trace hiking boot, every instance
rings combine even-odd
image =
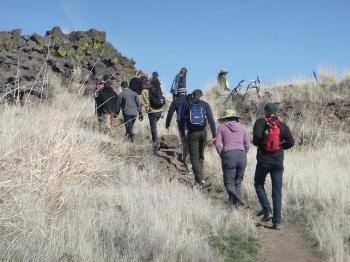
[[[272,224],[274,225],[270,228],[276,230],[281,230],[282,228],[281,224],[277,223],[276,224]]]
[[[256,215],[259,216],[265,215],[263,214],[265,213],[263,209],[259,211],[259,213],[258,211]]]
[[[265,213],[262,219],[261,218],[261,222],[266,222],[270,221],[273,217],[273,215],[269,212],[270,213]]]
[[[195,182],[194,186],[192,187],[199,190],[203,190],[208,189],[211,185],[211,183],[208,183],[204,180],[202,180],[198,183],[199,182]]]
[[[158,140],[157,142],[153,143],[153,153],[156,154],[157,152],[158,150],[159,152],[160,144]]]

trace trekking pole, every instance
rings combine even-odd
[[[245,80],[241,80],[235,88],[233,89],[224,102],[225,105],[226,103],[232,95],[236,92],[237,92],[238,89]]]

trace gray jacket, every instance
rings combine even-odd
[[[137,116],[140,112],[141,114],[141,105],[140,100],[136,92],[132,91],[131,89],[127,88],[122,91],[119,96],[118,102],[119,106],[122,111],[124,115]]]

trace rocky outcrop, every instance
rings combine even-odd
[[[46,32],[45,36],[41,36],[35,33],[29,36],[22,34],[20,29],[16,29],[8,32],[0,32],[0,94],[19,86],[24,89],[29,86],[31,88],[36,88],[32,85],[35,81],[37,87],[42,87],[42,83],[45,79],[45,75],[48,70],[61,77],[64,82],[68,83],[72,77],[75,71],[80,71],[82,82],[84,81],[87,90],[107,75],[118,83],[123,80],[127,80],[133,71],[135,62],[131,59],[126,58],[112,46],[112,44],[106,41],[106,33],[92,29],[86,32],[80,31],[75,31],[65,35],[59,27],[55,27],[51,30]]]

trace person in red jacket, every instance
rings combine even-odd
[[[280,229],[281,219],[282,197],[282,181],[284,168],[283,164],[284,156],[284,150],[288,149],[294,146],[294,139],[290,131],[289,127],[278,119],[277,115],[278,107],[273,103],[269,103],[264,106],[265,117],[256,120],[253,129],[253,144],[258,147],[257,152],[257,162],[254,180],[255,189],[262,208],[258,215],[263,215],[262,222],[267,222],[272,219],[273,229]],[[266,177],[269,173],[270,175],[272,183],[272,189],[273,211],[271,208],[264,187]]]

